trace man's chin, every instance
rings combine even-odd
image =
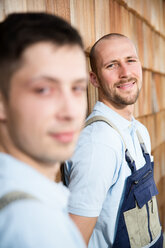
[[[126,105],[124,106],[135,104],[136,100],[137,102],[138,96],[140,94],[136,94],[136,95],[130,98],[126,98],[118,96],[116,97],[115,101],[117,104]]]
[[[65,148],[67,147],[65,147],[61,153],[59,152],[57,156],[56,160],[62,162],[68,160],[72,157],[73,154],[75,149],[75,145],[73,146]]]

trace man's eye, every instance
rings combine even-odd
[[[131,63],[137,62],[137,60],[133,59],[129,59],[128,62]]]
[[[75,86],[74,88],[73,86],[73,91],[76,92],[81,92],[79,93],[86,91],[86,86]]]
[[[48,87],[40,87],[42,88],[37,88],[35,91],[36,93],[45,95],[50,93],[51,89]]]
[[[110,64],[106,67],[108,68],[112,68],[116,65],[114,64]]]
[[[117,63],[112,63],[107,66],[108,69],[114,69],[118,67],[118,63],[116,62]]]

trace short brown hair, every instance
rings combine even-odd
[[[8,95],[11,75],[17,70],[21,63],[21,56],[25,49],[32,44],[44,41],[52,43],[59,46],[68,45],[79,45],[83,50],[83,45],[82,40],[77,30],[71,26],[71,25],[61,18],[56,16],[44,13],[15,13],[9,15],[4,21],[0,23],[0,90],[7,99]]]

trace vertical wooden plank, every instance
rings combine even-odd
[[[130,26],[129,17],[129,13],[127,9],[123,6],[121,6],[121,16],[119,17],[121,20],[122,34],[127,35],[125,36],[130,37],[131,33],[130,35]]]
[[[87,115],[89,115],[92,111],[95,104],[98,99],[98,89],[93,86],[89,80],[87,94],[88,102],[88,106]],[[87,57],[87,63],[88,71],[91,71],[89,57]]]
[[[45,0],[46,2],[46,12],[60,16],[66,20],[70,22],[70,0]]]
[[[159,194],[157,195],[159,210],[160,218],[163,229],[164,231],[165,229],[165,203],[164,205],[165,200],[165,196],[164,192],[165,186],[165,144],[162,144],[153,151],[154,158],[155,164],[154,172],[154,176],[156,180],[156,184],[158,189]]]
[[[26,12],[27,10],[26,0],[14,0],[12,1],[8,0],[4,0],[5,15],[7,15],[14,12]]]
[[[150,26],[147,26],[146,35],[146,42],[147,48],[146,46],[148,56],[146,57],[148,57],[148,61],[147,66],[148,64],[148,69],[152,69],[153,67],[153,52],[152,39],[152,35],[153,31],[148,27]]]
[[[93,0],[87,1],[89,0],[83,0],[79,1],[75,0],[70,0],[70,6],[71,20],[71,24],[77,28],[80,32],[83,38],[86,52],[89,53],[91,46],[95,43],[96,39],[95,30],[95,1]],[[89,114],[92,110],[94,105],[97,99],[97,91],[89,82],[88,89],[88,112]],[[90,70],[89,61],[87,57],[89,71]]]
[[[155,76],[153,72],[152,74],[152,82],[151,80],[152,84],[152,88],[151,86],[152,92],[152,112],[154,113],[159,111],[159,105],[158,101],[159,101],[157,98],[157,94],[156,83],[154,79],[155,79]]]
[[[157,71],[160,71],[160,60],[159,58],[161,57],[161,53],[162,51],[160,49],[160,36],[156,33],[155,32],[154,39],[154,48],[153,46],[154,51],[154,55],[152,59],[153,59],[154,66],[153,69]],[[158,55],[159,53],[159,57]]]
[[[122,29],[123,25],[122,20],[122,14],[121,16],[122,11],[122,7],[118,2],[114,0],[110,0],[109,5],[110,13],[110,17],[111,21],[110,24],[110,28],[111,32],[116,33],[123,33]]]
[[[74,0],[70,0],[71,21],[71,24],[77,28],[80,32],[83,38],[85,47],[85,50],[88,52],[95,41],[95,17],[94,0],[79,0],[81,1]]]
[[[152,150],[156,148],[156,119],[155,114],[151,114],[153,115],[147,115],[146,118],[146,126],[149,132],[151,140],[151,146]]]
[[[161,107],[161,85],[160,78],[160,74],[153,73],[155,74],[153,74],[154,80],[154,86],[156,95],[157,105],[157,111],[160,111]]]
[[[144,67],[148,68],[146,67],[148,67],[148,47],[147,49],[148,46],[146,36],[147,31],[146,33],[146,31],[147,27],[145,23],[142,24],[143,32],[143,38],[144,36],[143,42],[144,40],[143,47],[143,51],[144,57],[143,55],[144,60],[143,61]]]
[[[143,82],[142,87],[137,103],[139,106],[139,116],[144,115],[148,115],[152,113],[152,100],[151,87],[152,73],[150,71],[144,70],[143,71]]]
[[[122,29],[121,16],[121,7],[118,2],[115,1],[114,4],[114,18],[115,32],[120,33],[122,33]]]
[[[36,12],[45,12],[46,10],[46,5],[45,0],[38,0],[40,1],[32,0],[26,0],[27,10],[27,11]]]
[[[159,65],[159,71],[163,73],[165,72],[165,38],[161,37],[160,36],[159,43],[159,47],[160,51],[159,62],[160,60]]]
[[[5,17],[5,9],[4,0],[1,0],[0,3],[0,21],[2,21]]]
[[[109,2],[110,1],[104,0],[95,0],[95,39],[97,40],[103,36],[104,35],[110,33],[110,22],[111,22],[110,18],[110,14],[109,7],[110,9]]]
[[[57,12],[55,8],[55,1],[53,0],[46,0],[46,12],[47,12],[51,14],[58,14],[55,12]]]
[[[160,32],[163,34],[165,34],[164,25],[164,11],[165,13],[164,3],[165,1],[160,0],[160,15],[159,13],[158,19],[160,19]]]
[[[144,59],[143,54],[143,50],[144,48],[143,47],[144,43],[142,29],[142,20],[138,18],[137,19],[137,33],[138,49],[138,55],[142,65],[143,67],[144,61],[143,63]]]
[[[161,141],[160,141],[162,145],[164,143],[165,145],[165,110],[164,110],[160,112],[161,118],[160,122],[158,122],[158,126],[160,126],[161,130]],[[164,169],[165,167],[165,162],[164,164]],[[165,152],[164,155],[165,157]]]
[[[152,154],[154,158],[154,165],[155,163],[154,170],[154,176],[155,182],[158,188],[159,193],[161,193],[161,187],[162,185],[160,184],[161,176],[161,171],[160,160],[160,156],[159,151],[160,153],[159,149],[155,149],[152,153]]]
[[[159,112],[154,115],[156,116],[155,123],[155,127],[156,131],[155,136],[156,134],[156,138],[155,142],[156,140],[155,146],[157,147],[161,144],[162,138],[162,126],[163,122],[161,122],[161,112]]]
[[[165,111],[165,77],[163,74],[161,77],[161,109],[164,109]]]
[[[109,0],[109,6],[110,20],[111,20],[110,23],[110,32],[113,33],[114,33],[116,29],[114,19],[115,21],[114,8],[114,2],[115,4],[114,0]]]
[[[158,30],[160,30],[159,19],[162,17],[158,18],[159,12],[159,6],[160,2],[159,0],[155,1],[152,0],[152,5],[153,7],[151,9],[151,17],[150,21],[153,26]]]
[[[164,30],[165,24],[165,1],[163,1],[162,5],[163,5],[162,9],[163,7],[163,25],[162,30],[163,28],[163,32],[165,35],[165,28]]]

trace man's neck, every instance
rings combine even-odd
[[[13,157],[21,162],[25,163],[26,164],[34,169],[43,175],[48,178],[52,181],[55,181],[60,168],[60,163],[58,162],[55,163],[50,165],[51,164],[42,164],[37,161],[36,161],[28,156],[25,155],[14,149],[11,149],[11,147],[8,147],[8,149],[6,149],[7,147],[2,144],[2,140],[1,139],[0,148],[0,152],[11,155]]]
[[[123,117],[129,121],[133,120],[132,119],[132,117],[134,109],[134,104],[125,106],[121,105],[118,105],[114,103],[111,103],[105,99],[101,99],[100,101],[102,102],[114,111],[116,112]]]
[[[60,162],[55,161],[51,163],[49,161],[49,163],[44,161],[38,160],[31,155],[31,156],[18,148],[12,141],[5,127],[0,126],[0,152],[11,155],[12,156],[22,162],[33,168],[46,177],[53,181],[55,181],[57,175],[59,171],[60,166]]]

